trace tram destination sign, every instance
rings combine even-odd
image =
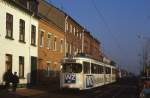
[[[67,83],[76,83],[76,75],[74,74],[65,74],[64,77],[64,82]]]
[[[75,63],[77,61],[74,59],[65,59],[65,62],[70,62]]]

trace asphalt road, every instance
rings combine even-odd
[[[134,77],[129,77],[131,78],[125,78],[120,80],[119,82],[105,86],[96,88],[89,90],[84,91],[68,90],[58,90],[50,92],[46,95],[39,96],[35,96],[32,98],[45,98],[43,97],[48,98],[138,98],[138,79]]]
[[[71,91],[68,91],[64,92],[64,90],[62,94],[67,95],[71,97],[72,95],[72,97],[75,96],[75,98],[138,98],[138,79],[135,77],[129,77],[127,78],[121,79],[119,82],[105,86],[96,88],[94,89],[89,90],[80,92],[74,91],[75,92]]]

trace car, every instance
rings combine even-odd
[[[140,98],[150,98],[150,88],[144,88],[140,94]]]

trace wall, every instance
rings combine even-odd
[[[0,14],[0,48],[0,70],[1,68],[0,75],[0,83],[2,83],[2,79],[3,75],[5,72],[5,60],[6,62],[5,55],[8,54],[12,54],[12,59],[13,57],[12,64],[12,71],[15,72],[15,71],[19,73],[19,56],[24,56],[25,67],[24,70],[25,79],[20,79],[20,83],[27,83],[27,79],[30,73],[31,68],[30,59],[31,56],[36,56],[37,58],[37,46],[36,47],[30,45],[30,40],[31,24],[35,25],[36,27],[36,31],[37,31],[38,25],[38,21],[32,16],[16,7],[11,5],[4,1],[0,1],[0,5],[1,9]],[[14,40],[7,39],[5,38],[6,34],[6,14],[7,12],[13,15],[13,36]],[[25,42],[27,43],[20,43],[19,40],[19,19],[21,19],[25,20]],[[37,44],[37,40],[38,36],[37,32],[36,33],[36,46]]]
[[[55,25],[49,21],[44,21],[46,20],[42,19],[40,20],[39,21],[39,36],[38,41],[39,39],[38,46],[39,46],[38,51],[38,56],[39,58],[38,63],[38,67],[39,79],[40,77],[39,81],[45,81],[43,80],[47,81],[47,79],[58,76],[60,74],[54,73],[56,72],[60,72],[60,63],[64,56],[64,34],[63,30],[62,30]],[[48,49],[46,43],[47,45],[47,34],[50,33],[52,38],[52,39],[52,43],[54,39],[53,38],[56,37],[57,39],[56,44],[57,42],[56,46],[57,44],[57,49],[55,50],[54,51],[52,47],[52,49]],[[43,31],[44,33],[44,43],[42,48],[40,45],[40,31]],[[60,40],[63,40],[63,49],[61,52],[60,49]],[[49,75],[47,75],[47,71],[46,73],[47,68],[49,68]],[[50,63],[49,64],[49,65],[46,64]]]

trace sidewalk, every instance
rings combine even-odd
[[[39,96],[37,97],[41,96],[53,94],[54,92],[58,92],[59,90],[59,85],[56,83],[49,85],[40,85],[30,88],[19,88],[15,91],[17,92],[12,92],[7,90],[3,88],[0,89],[0,98],[12,98],[13,95],[13,98],[27,98],[34,97]]]
[[[16,98],[32,98],[36,97],[41,98],[39,97],[44,98],[40,96],[43,96],[48,95],[46,96],[55,95],[53,94],[58,95],[55,93],[59,92],[60,88],[59,90],[59,82],[53,81],[51,81],[51,82],[45,85],[41,84],[43,85],[38,85],[31,88],[19,88],[15,91],[17,92],[6,91],[8,90],[4,89],[5,88],[0,89],[0,98],[13,98],[11,97]]]
[[[0,98],[11,98],[13,95],[13,98],[27,98],[35,96],[43,95],[47,93],[48,92],[44,91],[35,89],[21,88],[23,89],[17,89],[17,91],[15,92],[10,92],[6,90],[1,90],[0,93]]]

